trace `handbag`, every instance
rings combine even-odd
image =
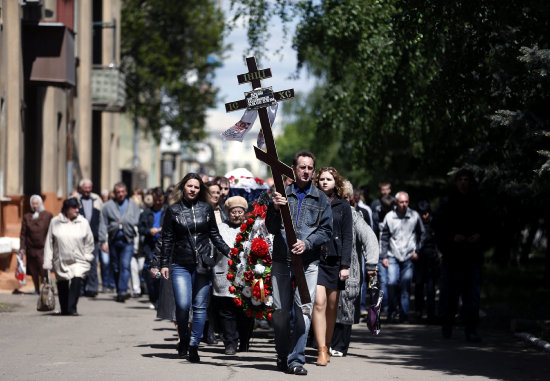
[[[200,274],[201,267],[208,272],[215,266],[216,260],[214,253],[214,250],[211,249],[203,254],[199,253],[195,236],[192,235],[188,226],[185,216],[183,216],[183,223],[187,229],[190,237],[189,239],[191,243],[192,248],[196,256],[199,263],[199,268],[197,269]]]
[[[37,303],[37,311],[53,311],[55,308],[55,300],[53,286],[48,274],[43,280],[42,285]]]
[[[383,291],[378,288],[377,283],[377,277],[373,276],[369,281],[367,292],[367,302],[368,306],[367,319],[367,326],[373,335],[379,335],[381,328],[380,316],[382,300],[384,295]]]

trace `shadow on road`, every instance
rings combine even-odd
[[[524,347],[522,343],[500,333],[483,332],[484,339],[482,343],[473,345],[465,341],[463,331],[457,328],[452,339],[446,340],[441,337],[439,326],[393,325],[384,327],[380,336],[373,336],[365,330],[354,330],[348,356],[361,358],[381,364],[393,365],[418,369],[426,369],[440,371],[449,375],[482,376],[495,379],[510,380],[547,380],[550,369],[550,357],[546,354]],[[361,348],[362,354],[358,354],[360,344],[367,344],[367,351]]]

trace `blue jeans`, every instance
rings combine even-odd
[[[114,288],[115,284],[114,277],[110,265],[110,254],[100,249],[100,254],[99,256],[101,272],[102,284],[104,288]]]
[[[388,283],[389,283],[388,272],[388,267],[383,266],[382,261],[383,260],[379,260],[378,269],[378,277],[380,284],[380,290],[382,290],[384,294],[383,295],[382,306],[383,308],[387,308],[389,304]]]
[[[400,320],[404,321],[408,319],[409,307],[409,298],[413,275],[413,265],[412,260],[409,259],[403,262],[398,261],[392,257],[388,257],[389,262],[388,271],[388,282],[389,304],[388,314],[391,319],[396,313],[398,302],[398,297],[400,294]]]
[[[209,295],[210,283],[210,274],[200,274],[195,271],[191,271],[185,267],[175,264],[171,264],[171,273],[174,296],[176,304],[176,318],[178,325],[178,330],[180,341],[185,342],[188,336],[189,309],[192,308],[192,328],[189,346],[198,346],[202,337],[204,327],[207,315],[207,307]]]
[[[302,304],[297,287],[293,291],[292,284],[293,273],[291,267],[285,263],[273,262],[272,267],[272,279],[274,306],[273,323],[275,335],[275,345],[278,357],[288,357],[288,367],[297,366],[303,366],[305,363],[305,349],[308,335],[311,324],[311,320],[313,304],[315,297],[318,273],[318,265],[319,261],[317,260],[304,267],[305,276],[312,303],[306,304]],[[290,321],[292,308],[294,312],[295,319],[293,335],[290,339]]]
[[[134,246],[133,242],[128,243],[123,239],[120,239],[109,242],[111,269],[112,268],[114,276],[116,282],[117,292],[118,295],[124,295],[127,293],[129,278],[130,280],[130,265],[133,254]]]
[[[91,292],[98,292],[98,278],[97,265],[99,253],[99,243],[95,241],[94,246],[94,253],[93,251],[94,258],[91,263],[91,267],[87,277],[85,281],[84,291]]]

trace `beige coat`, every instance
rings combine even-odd
[[[44,249],[44,263],[43,268],[47,270],[53,270],[59,279],[67,280],[77,277],[85,277],[89,271],[93,259],[94,243],[93,234],[87,221],[81,214],[71,222],[61,213],[52,219],[49,228]]]

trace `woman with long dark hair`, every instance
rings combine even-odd
[[[315,338],[318,346],[318,358],[316,364],[325,367],[330,360],[329,351],[327,347],[331,342],[335,325],[340,290],[345,289],[345,280],[349,278],[353,235],[353,220],[350,205],[343,197],[344,188],[343,179],[335,169],[331,167],[320,168],[315,178],[315,185],[330,198],[333,218],[333,231],[332,238],[325,246],[321,254],[315,300],[312,318]]]
[[[160,259],[161,273],[164,279],[172,278],[173,287],[176,304],[176,316],[180,341],[177,348],[179,356],[185,356],[189,350],[189,362],[199,362],[198,346],[201,339],[206,318],[206,311],[212,274],[211,266],[215,265],[215,258],[212,257],[211,242],[219,252],[229,257],[230,248],[220,236],[213,210],[206,200],[208,190],[197,173],[188,173],[175,187],[173,196],[165,214],[162,230],[162,242],[163,248]],[[189,339],[187,329],[189,317],[189,311],[192,307],[192,331]]]

